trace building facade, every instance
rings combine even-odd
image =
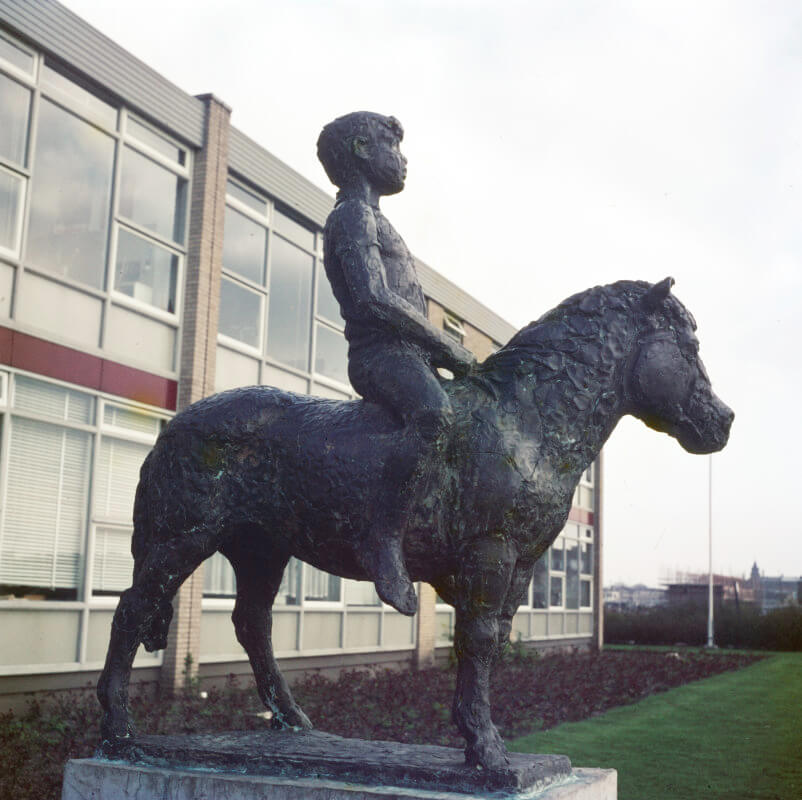
[[[355,397],[347,378],[343,324],[322,267],[322,228],[334,200],[229,123],[230,109],[213,95],[189,96],[56,2],[0,0],[0,633],[0,709],[29,691],[83,686],[95,680],[103,661],[117,596],[131,583],[131,513],[139,466],[166,422],[177,410],[215,391],[256,383],[345,401]],[[381,604],[371,584],[344,580],[292,561],[277,599],[273,637],[284,670],[328,669],[365,664],[429,663],[448,648],[454,615],[427,586],[420,586],[420,613],[412,620]],[[583,476],[566,529],[536,569],[526,602],[515,619],[514,634],[534,643],[587,646],[601,641],[599,462]],[[167,651],[136,656],[134,681],[179,684],[188,662],[208,680],[249,669],[230,622],[235,587],[232,569],[218,554],[181,587]],[[513,327],[423,263],[417,264],[432,319],[483,359],[512,336]]]

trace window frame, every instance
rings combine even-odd
[[[10,168],[4,163],[0,161],[0,173],[5,173],[18,180],[20,188],[18,194],[18,199],[16,217],[14,224],[13,240],[15,246],[11,248],[6,247],[0,244],[0,255],[5,261],[18,259],[22,248],[23,232],[23,223],[25,216],[25,211],[27,206],[28,180],[26,176]]]
[[[444,309],[443,312],[443,330],[452,338],[463,345],[466,333],[463,322],[459,317]]]
[[[160,375],[174,377],[179,369],[180,342],[183,325],[184,288],[188,250],[194,156],[193,149],[138,115],[97,87],[76,77],[70,68],[57,59],[48,57],[19,41],[4,30],[2,36],[34,58],[33,70],[29,73],[0,58],[0,73],[22,84],[31,92],[24,165],[18,165],[0,157],[0,169],[21,181],[21,201],[15,231],[15,249],[0,247],[0,257],[14,272],[10,316],[17,328],[38,336],[48,332],[37,326],[28,314],[24,320],[19,319],[20,298],[29,297],[26,303],[33,302],[35,295],[28,295],[26,273],[100,302],[97,339],[80,343],[82,351],[108,355],[110,317],[114,306],[134,312],[171,330],[172,353],[165,353],[161,363],[149,362],[145,356],[126,353],[119,356],[122,360]],[[106,239],[99,287],[62,275],[30,262],[28,247],[31,207],[31,185],[37,174],[36,151],[41,105],[45,100],[85,124],[110,137],[113,149],[109,206],[103,210]],[[185,182],[183,209],[176,209],[183,229],[183,241],[179,243],[149,230],[119,213],[124,148],[130,148]],[[175,276],[175,309],[170,311],[132,297],[116,289],[116,264],[120,230],[125,230],[176,257]],[[139,139],[129,129],[129,119],[146,129],[183,154],[184,164],[173,160]],[[115,110],[115,124],[92,111],[91,104],[80,102],[81,91]],[[48,82],[43,75],[45,66],[76,87],[76,94]]]
[[[27,72],[20,67],[5,59],[0,54],[0,71],[4,71],[24,79],[32,86],[38,79],[40,59],[39,53],[34,49],[10,33],[6,29],[0,30],[0,38],[4,39],[11,44],[32,57],[32,65],[31,72]]]
[[[266,229],[266,258],[264,266],[264,284],[257,283],[223,266],[221,277],[260,296],[260,348],[255,347],[218,331],[217,342],[218,346],[252,359],[257,367],[258,381],[263,385],[275,385],[265,377],[266,366],[304,382],[307,394],[313,393],[317,385],[336,393],[344,399],[354,399],[356,394],[350,385],[315,370],[317,351],[318,325],[338,335],[344,335],[345,321],[333,321],[318,312],[318,286],[320,281],[327,280],[323,266],[323,231],[309,223],[309,231],[314,234],[312,249],[305,247],[290,236],[275,229],[275,213],[279,212],[293,221],[298,221],[282,207],[278,209],[275,201],[265,193],[253,188],[235,174],[229,172],[225,202],[228,207]],[[309,341],[307,350],[308,368],[304,370],[281,361],[268,353],[270,288],[276,237],[313,258],[309,323]],[[227,190],[231,186],[254,197],[255,201],[265,203],[265,213],[260,213]]]
[[[174,415],[167,410],[75,385],[65,381],[44,377],[36,373],[11,367],[0,370],[0,385],[10,386],[10,394],[6,388],[5,405],[0,399],[0,425],[3,431],[0,448],[0,537],[4,528],[4,513],[7,506],[8,489],[10,426],[11,416],[87,433],[90,437],[89,479],[84,516],[80,573],[75,600],[63,600],[47,599],[39,601],[11,600],[0,600],[0,611],[4,608],[65,608],[69,603],[73,608],[89,609],[115,608],[120,595],[94,595],[92,587],[95,530],[97,526],[126,528],[132,531],[134,525],[95,515],[95,502],[101,445],[104,437],[131,441],[143,444],[154,443],[158,435],[151,437],[102,422],[106,405],[111,405],[139,413],[166,422]],[[16,380],[19,376],[89,396],[93,401],[93,422],[87,423],[57,418],[16,407]]]

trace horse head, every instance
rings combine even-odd
[[[696,325],[692,316],[671,293],[674,278],[667,278],[646,290],[639,301],[637,310],[641,321],[638,335],[631,353],[625,377],[625,404],[627,412],[640,419],[648,426],[676,438],[686,451],[699,454],[717,452],[726,445],[734,415],[733,411],[713,393],[710,381],[699,356],[699,343],[695,333]]]

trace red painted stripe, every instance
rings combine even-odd
[[[93,355],[0,326],[0,362],[41,375],[170,410],[175,410],[177,397],[177,381],[159,376]]]
[[[4,327],[0,327],[0,363],[10,364],[12,356],[12,343],[13,335],[11,330]]]
[[[13,336],[11,365],[35,373],[94,389],[100,389],[101,359],[54,343],[14,331]]]
[[[155,406],[175,410],[177,397],[177,382],[135,369],[104,359],[102,371],[101,390],[113,394]]]
[[[570,521],[591,526],[594,526],[594,513],[586,510],[575,507],[572,507],[569,514],[569,519]]]

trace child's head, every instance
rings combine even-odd
[[[354,112],[338,118],[324,127],[317,142],[318,156],[330,180],[337,186],[341,188],[353,180],[354,173],[371,176],[369,166],[373,154],[382,139],[391,138],[397,144],[403,139],[403,128],[396,118],[369,112]]]

